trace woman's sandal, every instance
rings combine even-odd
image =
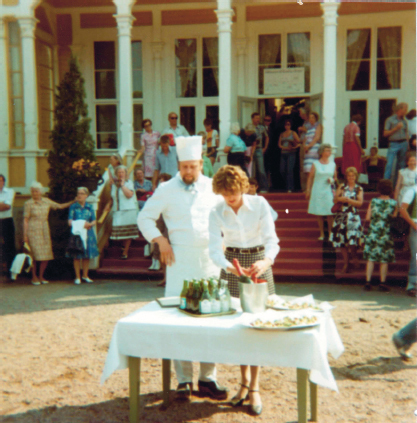
[[[241,406],[242,405],[244,401],[249,399],[249,387],[243,384],[240,384],[242,388],[244,388],[248,390],[248,392],[246,396],[244,397],[238,397],[237,395],[232,398],[230,402],[233,407]]]
[[[249,404],[249,410],[251,414],[256,415],[260,415],[262,412],[262,404],[258,405]],[[259,390],[251,390],[248,392],[259,392]]]

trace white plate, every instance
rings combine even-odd
[[[254,326],[249,323],[241,323],[245,326],[252,329],[263,330],[277,330],[281,331],[296,330],[300,329],[311,328],[320,325],[320,321],[317,321],[317,322],[309,324],[300,325],[296,325],[289,327],[258,327]]]
[[[318,312],[323,312],[325,311],[320,308],[319,309],[313,308],[316,306],[311,306],[304,308],[300,308],[296,309],[283,306],[276,305],[272,306],[267,304],[267,307],[275,310],[284,311],[299,311],[310,310]]]

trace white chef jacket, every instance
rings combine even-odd
[[[212,180],[201,174],[192,188],[188,191],[178,172],[174,178],[158,186],[152,197],[148,199],[137,220],[139,229],[149,242],[162,235],[156,226],[156,221],[162,213],[168,231],[169,239],[173,249],[176,263],[167,267],[167,281],[165,295],[169,296],[180,295],[184,279],[219,276],[220,270],[211,260],[208,253],[209,235],[208,225],[210,211],[222,198],[214,194],[212,190]]]
[[[9,188],[3,187],[2,191],[0,191],[0,202],[7,204],[7,205],[11,206],[10,209],[4,211],[0,211],[0,219],[11,218],[13,213],[12,209],[15,193],[13,189]]]
[[[270,210],[270,206],[266,200],[262,197],[242,194],[243,204],[239,209],[237,215],[232,209],[224,200],[217,205],[210,213],[209,222],[210,241],[209,248],[209,253],[211,258],[216,265],[226,270],[227,267],[234,267],[225,257],[222,246],[240,248],[250,248],[261,245],[265,246],[265,257],[274,261],[279,251],[279,240],[276,234],[275,225]]]

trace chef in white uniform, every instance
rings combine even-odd
[[[215,195],[212,190],[212,180],[201,173],[203,163],[201,159],[202,155],[202,136],[180,137],[175,138],[179,165],[179,171],[175,177],[168,181],[159,185],[152,197],[148,199],[138,217],[138,227],[148,242],[157,242],[159,246],[161,255],[161,261],[167,265],[165,296],[179,296],[182,289],[184,279],[216,277],[220,274],[220,270],[210,259],[208,250],[209,238],[208,224],[210,211],[221,200],[220,196]],[[201,363],[198,385],[200,394],[221,400],[227,398],[227,388],[217,386],[215,363]],[[173,360],[178,380],[177,399],[188,399],[192,391],[192,362]],[[156,226],[156,220],[162,215],[168,230],[169,240],[163,236]]]

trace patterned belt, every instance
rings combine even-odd
[[[226,251],[234,253],[243,254],[250,254],[260,252],[265,250],[265,247],[263,246],[257,246],[259,247],[247,248],[240,248],[228,247],[227,246]]]

